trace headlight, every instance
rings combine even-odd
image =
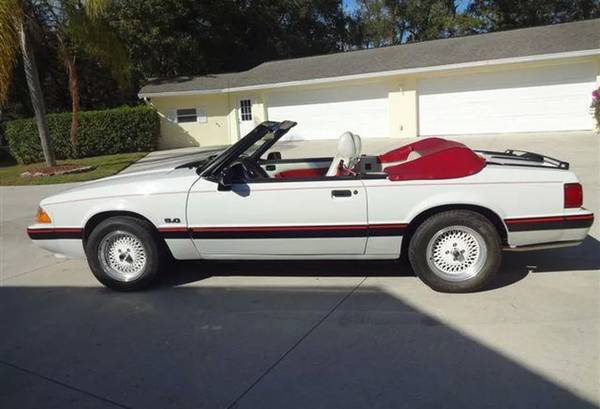
[[[48,224],[52,222],[51,218],[50,217],[43,208],[39,207],[37,211],[36,219],[37,223],[44,224]]]

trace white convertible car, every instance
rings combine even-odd
[[[464,292],[482,289],[500,268],[502,249],[524,250],[576,245],[583,241],[593,221],[593,214],[582,207],[583,189],[567,163],[538,154],[518,151],[494,152],[472,150],[460,143],[438,138],[422,139],[378,156],[361,155],[360,137],[347,131],[339,138],[337,152],[327,157],[294,159],[281,157],[276,144],[295,122],[264,122],[234,145],[211,158],[171,167],[120,175],[86,183],[68,191],[42,200],[35,223],[27,231],[34,243],[52,252],[72,257],[86,257],[93,274],[106,286],[121,290],[134,290],[150,284],[170,259],[396,259],[405,254],[419,277],[435,291]]]

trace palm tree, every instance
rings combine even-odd
[[[108,26],[104,20],[106,13],[113,2],[112,0],[56,0],[51,2],[45,1],[46,11],[48,24],[57,39],[60,53],[67,72],[72,105],[71,142],[75,148],[77,141],[78,115],[80,104],[78,88],[78,77],[76,61],[78,52],[83,51],[111,69],[112,75],[123,87],[129,80],[129,65],[127,53],[114,33]]]
[[[113,76],[123,85],[128,81],[129,67],[126,51],[103,19],[113,0],[0,0],[0,107],[6,100],[12,73],[12,69],[20,46],[28,85],[45,159],[48,166],[53,166],[55,162],[50,142],[43,97],[34,57],[28,39],[30,33],[40,30],[55,37],[69,80],[69,90],[72,102],[72,121],[70,134],[72,143],[75,149],[77,142],[78,116],[80,104],[78,88],[78,78],[76,61],[78,52],[83,51],[111,68]]]
[[[20,0],[2,0],[0,4],[0,107],[6,102],[13,66],[17,57],[18,49],[20,48],[23,60],[26,79],[35,116],[42,149],[47,166],[52,166],[56,164],[53,150],[50,141],[43,93],[40,84],[36,63],[28,39],[32,24],[27,3]]]

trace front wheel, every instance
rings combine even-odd
[[[147,286],[153,282],[158,275],[160,263],[164,258],[153,227],[146,221],[127,216],[108,218],[99,224],[91,233],[86,244],[86,252],[88,263],[95,277],[103,284],[112,289],[124,291],[138,290]]]
[[[439,213],[429,218],[418,227],[409,244],[409,260],[417,275],[428,285],[435,290],[445,292],[468,292],[480,290],[487,285],[499,269],[501,261],[501,244],[499,236],[495,228],[486,217],[476,212],[464,210],[455,210]]]

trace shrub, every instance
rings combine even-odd
[[[48,123],[50,136],[57,159],[69,159],[119,153],[153,150],[156,146],[158,137],[160,132],[158,115],[154,109],[146,106],[138,106],[96,111],[85,111],[79,113],[79,124],[76,147],[72,146],[70,139],[71,113],[48,114]],[[30,163],[42,161],[43,155],[36,123],[34,117],[7,122],[5,132],[11,152],[19,163]]]

